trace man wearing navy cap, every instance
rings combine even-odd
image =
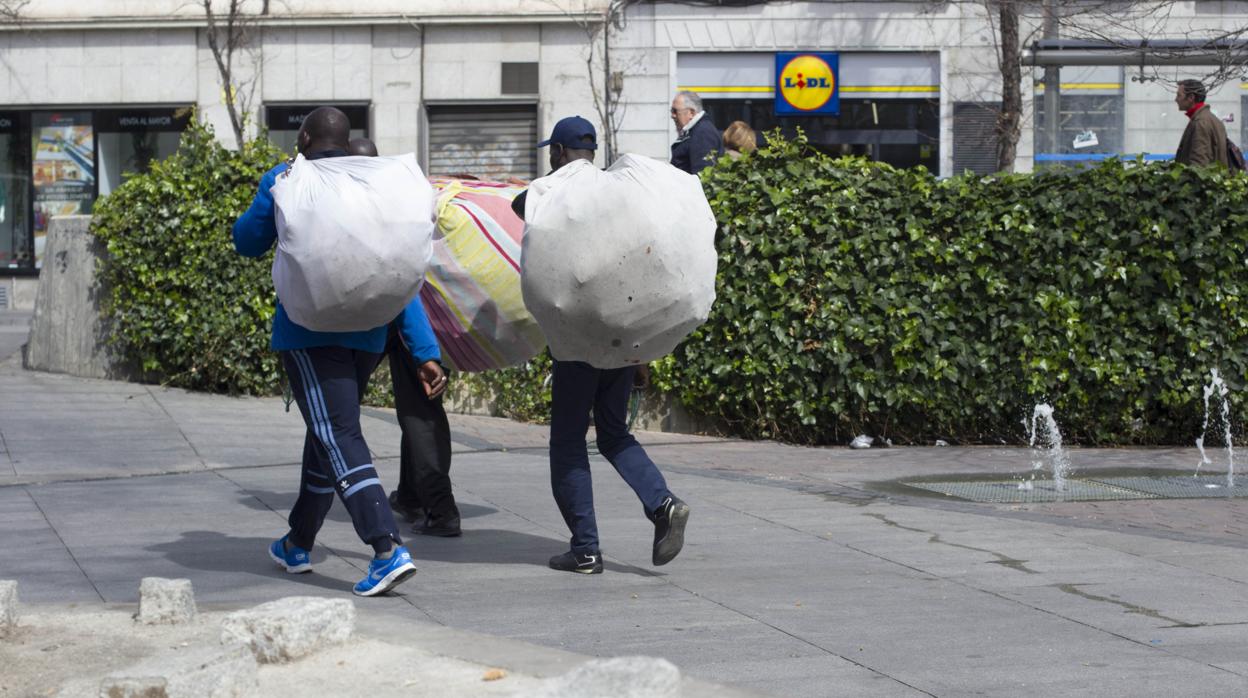
[[[537,148],[550,146],[549,161],[552,172],[573,161],[582,159],[592,162],[596,151],[596,130],[589,121],[579,116],[562,118],[555,126],[550,138],[538,143]],[[513,210],[523,221],[525,203],[527,199],[527,190],[516,197],[511,204]]]
[[[637,366],[600,370],[585,362],[553,361],[550,451],[551,479],[554,498],[572,534],[570,551],[550,558],[551,569],[594,575],[603,572],[594,507],[586,436],[592,408],[599,450],[642,501],[645,514],[655,525],[651,562],[657,566],[669,563],[681,550],[690,507],[668,490],[664,477],[629,431],[627,422],[628,400]],[[550,146],[550,166],[554,171],[577,160],[593,161],[596,148],[596,131],[590,122],[578,116],[559,120],[549,139],[538,143],[538,147]],[[513,210],[523,219],[527,190],[513,201]]]

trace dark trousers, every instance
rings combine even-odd
[[[370,375],[380,361],[380,354],[337,347],[317,347],[281,352],[293,394],[308,429],[305,438],[300,492],[289,516],[291,543],[310,550],[337,493],[348,510],[358,536],[381,553],[402,542],[396,524],[361,430],[360,419],[360,402]]]
[[[397,417],[402,434],[400,458],[400,474],[396,497],[404,506],[423,508],[433,521],[457,518],[459,514],[453,494],[449,472],[451,465],[451,439],[448,418],[440,396],[430,399],[420,381],[417,362],[392,326],[387,345]]]
[[[586,363],[555,361],[553,370],[550,454],[552,488],[555,500],[571,532],[571,549],[578,553],[597,553],[599,548],[586,439],[590,412],[592,408],[599,450],[637,495],[648,518],[653,518],[653,513],[670,494],[662,474],[627,429],[628,401],[636,368],[597,369]]]

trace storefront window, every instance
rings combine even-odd
[[[99,175],[99,195],[106,195],[122,183],[129,174],[147,172],[153,162],[162,160],[174,154],[178,148],[181,132],[187,127],[191,114],[191,108],[164,109],[121,109],[101,110],[95,111],[95,127],[97,132]]]
[[[345,113],[351,125],[350,138],[368,137],[368,105],[318,104],[295,105],[267,106],[265,112],[270,141],[284,152],[292,155],[296,152],[298,131],[307,115],[320,106],[334,106]]]
[[[1072,167],[1092,166],[1110,156],[1125,153],[1123,68],[1115,66],[1064,66],[1059,71],[1059,93],[1055,104],[1057,112],[1051,115],[1047,110],[1049,105],[1045,97],[1047,86],[1038,81],[1034,97],[1035,119],[1034,123],[1035,163],[1037,167],[1061,166]],[[1043,74],[1037,69],[1038,80]]]
[[[833,156],[858,155],[899,167],[924,166],[934,172],[939,172],[939,101],[927,99],[842,99],[840,116],[775,117],[772,99],[704,99],[704,108],[717,127],[722,129],[735,120],[746,121],[759,135],[760,145],[765,133],[779,127],[784,137],[794,137],[799,127],[805,133],[812,146]]]
[[[0,112],[0,269],[16,273],[31,272],[41,267],[49,222],[53,216],[91,213],[97,197],[115,190],[130,174],[147,171],[152,163],[174,154],[191,114],[190,107],[165,108],[48,110]]]
[[[28,268],[32,266],[34,257],[31,245],[29,223],[30,157],[27,114],[18,112],[0,113],[0,269]]]

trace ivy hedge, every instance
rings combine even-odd
[[[1248,177],[1223,170],[1112,161],[1088,170],[937,179],[921,168],[902,170],[862,160],[832,160],[798,140],[771,139],[768,147],[736,160],[724,159],[702,176],[720,227],[718,297],[709,321],[660,365],[659,382],[692,409],[720,420],[736,434],[811,443],[843,443],[860,432],[901,441],[1017,442],[1024,434],[1020,422],[1038,401],[1051,402],[1066,434],[1081,443],[1190,443],[1199,433],[1201,386],[1216,367],[1236,391],[1248,375],[1248,266]]]
[[[1085,443],[1190,443],[1199,429],[1201,388],[1210,368],[1218,367],[1236,392],[1248,376],[1248,323],[1243,300],[1248,283],[1248,176],[1168,164],[1108,162],[1094,169],[938,180],[926,171],[821,155],[802,138],[787,141],[775,135],[764,149],[704,170],[703,183],[720,225],[718,298],[708,322],[670,356],[655,364],[654,385],[736,435],[808,443],[843,443],[860,432],[904,442],[1016,442],[1035,402],[1051,402],[1068,438]],[[176,155],[135,176],[97,203],[93,230],[108,246],[102,277],[112,292],[103,305],[115,328],[114,341],[124,357],[142,368],[145,379],[193,389],[240,394],[275,394],[280,388],[280,368],[267,340],[274,306],[269,257],[250,261],[234,254],[229,227],[250,202],[261,174],[284,156],[260,139],[235,152],[219,146],[208,127],[193,122]],[[549,414],[548,354],[522,368],[456,377],[457,390],[493,397],[505,416],[543,422]],[[388,377],[382,371],[374,381],[369,401],[389,403]]]
[[[272,394],[280,389],[279,357],[268,349],[275,294],[270,275],[272,255],[254,261],[235,254],[230,233],[233,222],[250,204],[261,176],[285,157],[265,139],[256,139],[235,152],[218,144],[211,128],[192,118],[175,155],[153,164],[149,173],[130,175],[120,187],[96,203],[91,229],[108,249],[99,276],[111,293],[103,299],[102,310],[115,328],[110,338],[123,357],[141,370],[141,378],[190,389],[237,394]]]

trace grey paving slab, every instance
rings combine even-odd
[[[58,533],[49,523],[28,491],[22,488],[0,488],[0,579],[17,579],[25,582],[19,589],[20,598],[25,601],[42,599],[63,602],[94,602],[103,600],[63,543]]]
[[[544,427],[454,415],[454,476],[466,535],[458,539],[407,538],[421,572],[395,596],[361,601],[364,616],[428,623],[590,655],[655,654],[670,658],[691,676],[785,696],[868,695],[1241,695],[1248,691],[1248,573],[1243,562],[1248,509],[1243,499],[981,505],[905,494],[878,483],[955,473],[1007,480],[1031,468],[1027,450],[1002,448],[812,449],[693,436],[639,434],[676,492],[694,507],[685,550],[672,565],[655,569],[649,562],[652,528],[634,495],[601,457],[593,459],[594,489],[608,573],[591,577],[554,573],[545,560],[566,548],[568,533],[550,495]],[[10,362],[0,365],[0,394],[24,396],[0,404],[0,501],[0,577],[16,577],[31,600],[134,602],[141,576],[190,577],[203,604],[240,605],[297,593],[340,597],[360,577],[369,557],[339,504],[332,510],[313,554],[315,574],[288,576],[267,559],[264,546],[281,533],[297,488],[303,421],[275,399],[242,399],[22,372]],[[1081,471],[1186,468],[1194,463],[1192,449],[1075,450],[1071,459]],[[398,430],[391,411],[366,408],[363,426],[383,483],[397,482]]]
[[[735,685],[770,695],[800,698],[820,698],[825,696],[850,695],[877,698],[901,698],[930,695],[917,688],[906,686],[890,678],[838,659],[830,658],[826,661],[812,661],[803,655],[777,658],[771,657],[765,659],[741,658],[728,662],[717,662],[707,665],[704,670],[706,676],[725,675],[746,677],[734,681]]]
[[[27,342],[28,334],[28,328],[14,325],[8,325],[0,324],[0,361],[12,356],[20,354],[21,347]]]

